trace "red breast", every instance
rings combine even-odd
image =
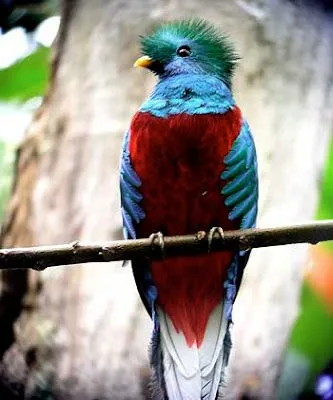
[[[220,177],[224,169],[223,159],[230,150],[234,141],[240,132],[241,122],[241,111],[236,107],[224,114],[202,115],[188,115],[182,114],[162,118],[139,112],[135,115],[131,123],[130,150],[132,164],[142,183],[140,191],[143,196],[141,204],[146,216],[138,228],[138,237],[147,237],[153,232],[161,231],[168,235],[194,233],[200,230],[208,230],[213,226],[220,226],[226,230],[239,228],[239,223],[228,219],[228,210],[224,203],[224,199],[220,192],[223,182]],[[158,291],[158,302],[171,319],[176,329],[183,332],[189,346],[201,344],[210,313],[221,300],[223,296],[223,285],[233,252],[224,252],[184,258],[174,258],[152,263],[152,275]]]

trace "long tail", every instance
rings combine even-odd
[[[223,303],[219,303],[210,315],[206,328],[203,340],[199,348],[195,344],[189,348],[182,332],[177,332],[172,322],[163,310],[158,307],[157,312],[159,323],[159,344],[158,348],[153,349],[153,357],[159,352],[160,356],[158,360],[152,360],[155,368],[159,370],[159,379],[160,383],[166,392],[169,400],[214,400],[216,399],[223,375],[223,371],[226,365],[230,348],[229,331],[229,323],[225,315]]]

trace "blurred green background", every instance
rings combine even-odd
[[[287,357],[302,357],[303,363],[308,365],[305,381],[305,391],[310,391],[313,385],[316,375],[326,366],[328,362],[333,356],[333,241],[324,242],[310,248],[308,265],[305,266],[305,277],[301,295],[301,305],[300,314],[292,332],[290,339]],[[333,219],[333,140],[331,138],[321,184],[320,197],[316,217],[318,219]]]
[[[41,46],[36,49],[33,53],[15,63],[11,66],[0,70],[0,219],[2,220],[6,204],[9,196],[12,178],[13,166],[15,155],[15,150],[31,118],[32,113],[36,107],[40,104],[40,100],[47,86],[48,74],[48,66],[49,48]]]

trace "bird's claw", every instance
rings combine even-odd
[[[152,233],[150,236],[152,251],[154,255],[158,255],[161,259],[165,258],[165,249],[164,236],[161,231],[156,233]]]
[[[224,232],[222,228],[220,227],[214,227],[212,228],[211,228],[208,234],[207,240],[208,242],[208,252],[211,252],[213,237],[214,239],[215,234],[219,234],[218,235],[220,239],[224,239]]]

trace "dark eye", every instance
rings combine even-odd
[[[181,57],[186,57],[190,56],[191,52],[191,50],[189,46],[185,45],[182,46],[177,49],[177,55]]]

